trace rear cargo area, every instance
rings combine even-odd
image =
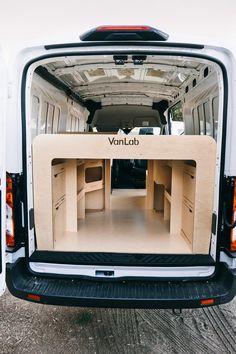
[[[123,58],[112,55],[59,58],[40,64],[34,73],[31,88],[31,142],[33,161],[33,174],[32,187],[37,250],[69,252],[164,254],[208,254],[211,243],[211,228],[214,199],[214,189],[217,173],[217,142],[219,109],[221,100],[218,70],[216,65],[206,60],[193,58],[149,55],[139,58],[139,62],[131,56]]]
[[[164,219],[162,212],[157,212],[145,209],[146,190],[122,189],[118,189],[112,191],[111,200],[111,206],[110,210],[87,212],[84,219],[78,219],[78,232],[74,233],[69,233],[65,232],[62,238],[55,238],[55,244],[54,249],[57,251],[71,251],[76,250],[82,252],[104,252],[137,253],[191,253],[191,244],[179,234],[171,235],[169,229],[169,221]]]

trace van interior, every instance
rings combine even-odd
[[[40,61],[33,74],[30,89],[30,113],[27,118],[31,128],[31,138],[28,142],[32,149],[33,168],[32,192],[34,203],[36,250],[69,252],[167,254],[209,254],[211,242],[211,227],[214,198],[214,187],[217,175],[216,164],[217,159],[218,123],[222,123],[218,116],[222,103],[219,66],[209,60],[185,56],[163,55],[101,55],[91,55],[58,57]]]

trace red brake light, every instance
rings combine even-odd
[[[150,31],[151,29],[151,27],[147,26],[100,26],[96,28],[96,31]]]
[[[230,250],[232,251],[236,251],[236,227],[233,227],[231,231]],[[233,203],[232,220],[232,224],[236,222],[236,180],[234,180],[234,192]]]
[[[106,25],[102,26],[99,26],[81,35],[80,38],[83,41],[128,41],[126,40],[135,41],[144,41],[148,40],[157,41],[166,41],[169,36],[165,33],[157,29],[153,28],[149,26],[137,25]]]
[[[14,226],[13,207],[13,181],[11,177],[9,176],[7,176],[6,181],[6,243],[8,247],[14,247],[15,245],[14,230]]]

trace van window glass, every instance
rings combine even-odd
[[[206,135],[213,136],[213,123],[212,119],[210,106],[210,102],[208,101],[203,104],[204,113],[206,128]]]
[[[212,103],[212,110],[214,125],[214,135],[215,139],[217,139],[218,125],[218,110],[219,100],[218,96],[217,96],[213,98]]]
[[[179,135],[183,134],[184,130],[183,111],[183,105],[181,101],[180,101],[170,108],[170,112],[171,124],[171,134],[174,135]]]
[[[161,130],[160,127],[144,127],[146,128],[142,127],[135,127],[130,131],[129,135],[160,135]],[[123,130],[121,129],[119,129],[118,133],[119,135],[123,135],[125,134]]]
[[[34,95],[33,94],[32,101],[32,105],[31,122],[31,134],[32,140],[37,136],[38,132],[38,127],[39,113],[40,101],[38,97]]]

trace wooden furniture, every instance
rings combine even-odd
[[[51,176],[52,172],[52,160],[57,159],[68,159],[68,164],[65,173],[65,200],[66,216],[65,225],[66,231],[76,229],[77,219],[77,199],[82,204],[83,196],[81,191],[81,200],[77,195],[77,176],[75,162],[79,159],[96,159],[109,160],[114,158],[131,159],[149,159],[147,182],[147,209],[153,209],[154,203],[154,181],[157,177],[156,173],[160,173],[156,183],[166,184],[164,199],[166,206],[165,219],[171,218],[170,232],[174,234],[183,231],[190,240],[192,236],[192,253],[208,254],[211,236],[211,221],[213,202],[213,194],[216,158],[216,143],[211,137],[205,136],[145,136],[131,137],[117,137],[107,134],[69,134],[63,134],[53,135],[47,134],[38,136],[34,139],[33,146],[34,199],[35,226],[38,248],[42,250],[54,250],[54,243],[53,224],[52,217],[55,204],[53,205]],[[193,232],[189,232],[188,225],[182,226],[181,212],[185,200],[190,203],[188,192],[183,191],[183,184],[175,183],[179,179],[183,178],[184,164],[188,160],[196,161],[196,167]],[[104,205],[109,206],[109,184],[105,184],[106,195]],[[172,164],[168,165],[163,160],[172,160]],[[167,165],[162,169],[158,168],[158,164]],[[73,220],[70,211],[73,204]],[[167,181],[168,176],[171,176],[171,180]],[[111,172],[105,172],[106,177]],[[161,178],[167,182],[160,182]],[[168,213],[168,202],[170,207]]]
[[[182,209],[182,213],[181,232],[188,240],[191,245],[193,242],[194,220],[194,204],[195,198],[196,176],[196,169],[195,167],[188,164],[184,164],[183,177],[183,186]]]
[[[196,179],[196,168],[193,162],[170,160],[157,161],[150,161],[148,162],[154,166],[150,169],[153,173],[149,180],[149,184],[154,183],[154,191],[153,195],[149,195],[149,208],[153,208],[157,211],[163,211],[163,216],[164,220],[168,220],[170,224],[170,234],[182,234],[193,248],[194,217],[195,207],[194,208],[195,201]]]
[[[52,176],[52,191],[53,213],[53,225],[54,243],[60,239],[65,231],[70,232],[77,232],[78,228],[78,224],[77,219],[85,219],[85,212],[101,210],[105,209],[105,183],[104,179],[105,175],[105,160],[96,160],[68,159],[61,162],[60,159],[58,164],[56,160],[51,168]],[[110,179],[110,166],[108,162],[106,166],[106,185],[110,184],[109,177]]]

